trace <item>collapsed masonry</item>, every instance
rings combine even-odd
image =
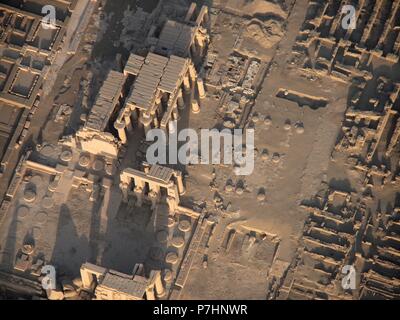
[[[14,151],[21,146],[28,133],[32,117],[37,109],[42,90],[43,83],[48,76],[59,49],[69,41],[68,32],[73,27],[72,17],[78,18],[81,13],[77,9],[78,0],[64,0],[62,6],[60,3],[54,4],[57,8],[57,19],[54,26],[49,29],[43,25],[40,1],[34,0],[29,2],[8,1],[7,4],[2,4],[0,10],[0,113],[3,115],[0,120],[0,175],[5,172]]]
[[[304,232],[301,239],[302,245],[294,262],[288,270],[288,275],[282,282],[279,292],[271,293],[274,298],[283,299],[351,299],[355,297],[361,299],[399,299],[400,287],[399,273],[400,269],[399,260],[400,254],[399,247],[400,239],[397,232],[399,224],[399,208],[385,214],[381,212],[368,213],[365,203],[366,199],[359,199],[353,194],[336,190],[329,190],[325,196],[316,196],[317,205],[303,206],[310,214],[309,218],[305,225]],[[354,265],[357,271],[357,290],[346,290],[342,288],[341,282],[344,276],[342,272],[344,265]]]
[[[66,8],[58,8],[58,14],[55,26],[47,28],[43,25],[42,20],[43,17],[39,11],[32,6],[25,8],[25,4],[21,4],[21,8],[17,8],[2,4],[0,21],[1,25],[0,30],[0,47],[2,50],[2,56],[0,60],[1,71],[0,74],[0,101],[14,105],[23,108],[31,108],[39,93],[42,83],[48,72],[49,67],[54,60],[58,49],[66,35],[66,27],[77,4],[76,0],[72,1],[65,1]]]
[[[336,1],[317,2],[313,1],[309,3],[307,19],[306,17],[294,48],[298,55],[296,59],[302,62],[305,69],[311,69],[323,75],[328,75],[337,80],[345,82],[353,76],[364,76],[369,73],[368,66],[374,61],[384,59],[392,63],[397,63],[400,50],[400,38],[398,18],[400,11],[400,3],[396,1],[372,2],[364,0],[354,4],[356,10],[357,28],[342,28],[342,22],[345,18],[345,14],[340,11],[348,1]],[[308,56],[310,46],[315,46],[313,57]]]
[[[400,88],[399,84],[383,76],[376,78],[377,86],[376,94],[369,94],[367,86],[367,81],[361,81],[355,88],[355,93],[352,98],[350,107],[346,111],[344,125],[341,127],[343,132],[340,140],[336,146],[336,151],[358,153],[362,161],[368,164],[372,162],[375,158],[390,157],[393,153],[399,137],[399,128],[400,124],[399,120]]]

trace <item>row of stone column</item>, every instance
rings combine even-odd
[[[135,110],[133,113],[130,109],[124,108],[121,112],[117,119],[114,123],[114,128],[117,130],[120,141],[124,144],[128,143],[127,139],[127,135],[126,130],[129,134],[130,133],[134,130],[133,129],[132,117],[137,118],[137,114]]]
[[[161,271],[157,270],[158,271],[152,271],[150,275],[150,284],[147,286],[146,291],[146,299],[149,300],[154,300],[157,298],[155,297],[160,298],[165,297],[166,293],[162,280],[161,275]],[[153,294],[155,293],[156,295]]]
[[[161,185],[155,182],[147,181],[144,180],[138,177],[131,178],[135,186],[133,190],[136,200],[136,206],[141,206],[143,202],[144,193],[146,181],[148,183],[149,187],[149,191],[148,196],[152,203],[152,209],[154,209],[159,201],[161,192]],[[167,190],[167,202],[170,208],[170,212],[174,212],[176,208],[179,204],[179,196],[185,194],[185,188],[183,182],[182,174],[180,172],[176,171],[174,175],[176,179],[176,185],[172,180],[166,188]],[[129,195],[128,192],[130,184],[126,181],[123,181],[120,186],[122,191],[124,201],[128,203],[128,199]]]
[[[152,115],[149,111],[142,111],[138,117],[138,110],[130,110],[130,108],[126,108],[122,110],[120,115],[114,123],[114,128],[117,130],[120,141],[124,144],[128,143],[127,133],[132,132],[133,128],[132,119],[138,121],[143,126],[145,135],[153,128],[159,128],[161,127],[157,112],[159,112],[160,108],[159,106]],[[186,92],[190,92],[193,88],[192,83],[194,87],[196,84],[199,95],[199,99],[203,99],[206,95],[203,80],[197,77],[197,73],[193,65],[190,65],[188,72],[183,79],[183,87]],[[171,120],[179,120],[179,113],[178,109],[184,109],[185,107],[183,96],[182,88],[179,88],[177,92],[177,98],[174,106],[172,107]],[[200,106],[197,100],[195,98],[191,104],[191,109],[193,113],[200,113]],[[159,105],[161,105],[161,97],[155,102]]]

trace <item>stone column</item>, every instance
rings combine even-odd
[[[161,277],[161,272],[159,271],[155,271],[153,275],[155,291],[158,298],[161,298],[165,296],[166,292],[163,285]]]
[[[179,194],[182,195],[186,192],[183,182],[182,173],[179,171],[175,171],[175,176],[177,180],[177,185]]]
[[[142,125],[143,123],[145,135],[147,135],[148,131],[151,130],[151,126],[152,120],[151,116],[148,112],[144,112],[142,115],[141,120]]]
[[[152,205],[152,209],[154,210],[159,199],[160,191],[160,186],[154,183],[149,182],[149,189],[150,187],[149,198],[151,199]]]
[[[180,88],[178,89],[177,98],[177,104],[179,109],[183,110],[185,107],[185,105],[183,97],[182,89]]]
[[[155,183],[149,182],[149,186],[150,190],[156,192],[158,195],[160,192],[160,187],[159,185]]]
[[[126,125],[125,124],[123,121],[118,121],[118,120],[114,122],[114,127],[118,132],[119,138],[123,144],[126,144],[127,142],[127,138],[125,130]]]
[[[176,185],[171,181],[167,188],[167,195],[172,197],[176,199],[176,203],[179,204],[180,200],[180,198],[178,190]]]
[[[197,72],[193,64],[190,64],[188,69],[190,77],[190,81],[191,79],[192,83],[194,83],[197,77]]]
[[[158,194],[154,191],[150,191],[148,195],[149,198],[151,202],[151,209],[154,210],[156,209],[156,206],[158,202]]]
[[[198,53],[195,42],[193,42],[190,48],[190,49],[192,56],[192,57],[196,58],[198,57]]]
[[[191,89],[191,87],[189,75],[185,75],[183,81],[185,91],[189,92]]]
[[[197,85],[199,96],[200,99],[204,99],[206,97],[206,93],[205,91],[203,79],[198,78],[197,81]]]
[[[138,178],[135,178],[135,186],[134,191],[136,198],[136,206],[139,207],[142,205],[144,188],[145,184],[146,183],[142,180]]]
[[[204,36],[199,34],[199,32],[198,32],[195,37],[195,44],[198,49],[197,50],[199,56],[202,56],[203,54],[204,49],[205,45],[205,38]]]
[[[138,110],[136,108],[131,112],[131,116],[134,121],[137,121],[139,117],[138,116]]]
[[[134,191],[136,198],[136,207],[140,207],[142,205],[143,199],[143,188],[142,188],[138,186],[137,185],[134,189]]]
[[[82,285],[84,289],[90,289],[92,285],[94,278],[93,280],[93,275],[84,268],[81,268],[80,270],[82,282]]]
[[[178,121],[180,117],[179,114],[178,110],[178,106],[176,105],[175,105],[172,110],[172,116],[173,120],[174,120]]]
[[[146,287],[146,300],[155,300],[154,287],[154,285],[153,285]]]
[[[159,121],[157,117],[157,115],[153,115],[153,123],[155,128],[158,128],[159,126]]]
[[[200,107],[198,101],[194,99],[193,101],[192,99],[192,108],[191,108],[193,113],[196,114],[200,112]]]
[[[171,196],[167,196],[166,200],[169,207],[169,214],[173,215],[175,213],[177,206],[177,202],[175,198]]]
[[[189,22],[193,15],[195,10],[196,10],[197,6],[197,4],[193,2],[192,2],[187,13],[185,18],[185,22]]]
[[[158,103],[156,110],[157,116],[160,116],[158,117],[162,118],[163,110],[163,106],[161,102],[159,105]]]
[[[176,123],[175,121],[169,121],[168,126],[168,132],[169,134],[173,134],[176,133],[177,130]]]
[[[124,116],[125,124],[126,122],[126,127],[128,132],[132,132],[133,131],[133,127],[131,119],[131,114],[128,110],[128,112],[125,112]]]
[[[166,143],[168,143],[168,136],[169,138],[167,127],[165,124],[161,123],[160,129],[163,130],[164,133],[166,138]]]
[[[126,202],[128,202],[128,189],[129,185],[127,183],[123,182],[120,184],[120,188],[122,192],[123,197],[123,201]]]

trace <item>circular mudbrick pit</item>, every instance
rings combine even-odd
[[[244,193],[244,189],[241,187],[237,187],[236,190],[236,194],[238,195],[242,195]]]
[[[272,124],[272,120],[270,116],[267,116],[266,118],[265,116],[264,123],[266,126],[270,126]]]
[[[252,121],[255,123],[257,123],[258,122],[260,118],[258,114],[256,113],[254,113],[252,117]]]
[[[163,278],[166,283],[170,283],[172,281],[173,275],[172,271],[168,269],[165,269],[163,273],[164,273]]]
[[[17,209],[17,217],[20,218],[24,218],[29,214],[30,210],[29,208],[25,206],[22,206]]]
[[[304,131],[304,126],[303,124],[299,122],[300,123],[297,123],[295,127],[296,129],[296,133],[299,134],[303,134],[305,130]]]
[[[232,192],[233,190],[233,186],[231,184],[227,184],[225,187],[225,191],[228,192]]]
[[[156,235],[156,238],[159,243],[166,243],[168,239],[168,232],[165,230],[159,230]]]
[[[174,218],[170,217],[168,219],[168,228],[170,228],[174,227],[175,223],[175,222]]]
[[[173,252],[169,252],[166,256],[165,258],[165,262],[169,264],[176,264],[178,261],[179,257],[177,253]]]
[[[289,131],[291,128],[292,127],[291,124],[290,120],[287,120],[284,125],[283,127],[285,131]]]
[[[260,188],[258,191],[257,198],[258,201],[264,201],[266,198],[265,190],[264,188]]]
[[[55,192],[58,186],[58,182],[57,181],[53,181],[49,184],[48,189],[50,192]]]
[[[160,261],[162,258],[163,252],[161,248],[159,247],[152,247],[150,250],[149,254],[151,259],[154,261]]]
[[[191,229],[191,225],[190,221],[186,220],[182,220],[182,222],[181,220],[178,227],[180,231],[185,232],[189,232]]]
[[[43,147],[40,151],[41,154],[47,157],[47,156],[51,156],[53,154],[54,150],[53,146],[47,145]]]
[[[49,209],[53,207],[54,203],[53,199],[49,197],[44,197],[42,201],[42,204],[43,208]]]
[[[279,153],[274,153],[273,157],[272,158],[272,162],[276,164],[280,162],[281,157],[280,157]]]
[[[113,175],[114,169],[113,171],[113,166],[112,164],[108,164],[105,166],[105,170],[108,175]]]
[[[253,149],[254,155],[255,158],[259,156],[259,150],[256,148]]]
[[[30,183],[38,187],[42,185],[43,181],[42,177],[38,175],[33,176],[30,180]]]
[[[88,166],[90,162],[90,158],[87,156],[81,156],[79,160],[79,165],[82,167],[86,167]]]
[[[99,160],[95,160],[93,164],[93,170],[96,171],[102,171],[104,169],[104,165],[103,161]]]
[[[68,162],[72,160],[72,152],[68,150],[66,150],[62,152],[60,156],[60,159],[65,162]]]
[[[24,244],[22,247],[22,251],[24,254],[31,255],[34,251],[34,245],[32,244]]]
[[[38,212],[35,216],[35,221],[36,223],[41,224],[45,223],[47,219],[47,213],[43,212]]]
[[[267,150],[265,149],[264,149],[261,154],[261,158],[264,162],[265,161],[269,160],[269,154]]]
[[[172,245],[177,248],[180,248],[184,246],[185,242],[184,238],[177,236],[179,237],[174,237],[172,240]]]
[[[36,199],[36,192],[30,189],[26,190],[25,189],[24,196],[24,200],[29,203],[31,203],[35,201]]]

